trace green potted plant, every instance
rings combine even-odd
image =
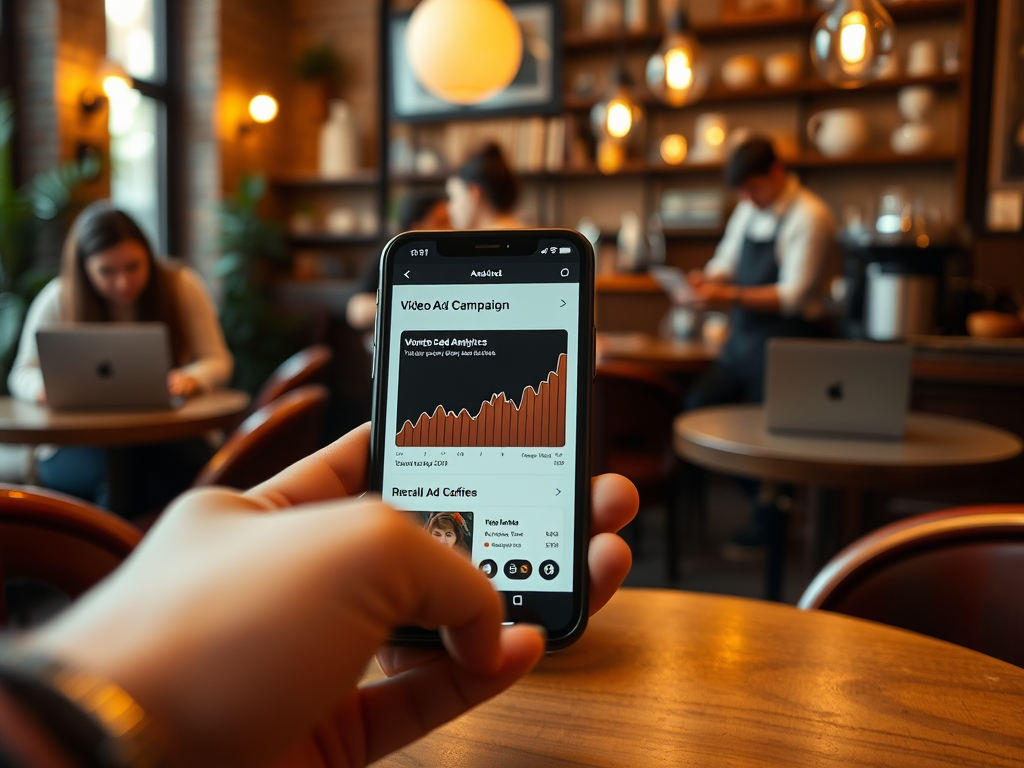
[[[42,238],[48,236],[51,241],[60,241],[65,222],[63,216],[71,207],[73,191],[81,182],[95,178],[100,170],[100,161],[92,155],[80,162],[70,162],[56,169],[38,175],[21,188],[15,187],[12,166],[12,143],[15,120],[14,103],[8,93],[0,91],[0,393],[6,393],[6,379],[16,352],[26,311],[36,294],[55,275],[51,269],[33,267],[33,257]]]
[[[316,112],[314,116],[319,123],[327,119],[329,100],[339,72],[339,65],[337,57],[331,45],[325,44],[318,46],[313,46],[303,50],[296,63],[296,69],[300,79],[312,84],[316,91]]]
[[[279,364],[292,352],[293,335],[298,325],[297,319],[285,315],[275,307],[272,295],[272,279],[275,269],[286,267],[290,261],[283,229],[277,222],[261,218],[257,207],[265,193],[266,183],[262,175],[243,176],[235,196],[224,201],[221,208],[221,254],[213,269],[222,282],[223,296],[220,319],[228,345],[235,358],[234,386],[254,393]]]

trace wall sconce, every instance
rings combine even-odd
[[[263,124],[270,122],[277,116],[279,109],[278,102],[271,96],[267,94],[260,94],[250,99],[248,110],[250,115],[255,122]]]
[[[120,65],[105,60],[99,74],[102,91],[98,91],[91,87],[84,88],[79,97],[80,107],[84,115],[90,115],[106,107],[109,101],[120,97],[133,88],[133,82]]]
[[[239,135],[244,135],[251,131],[255,124],[265,124],[274,120],[279,112],[279,106],[277,100],[268,94],[262,93],[251,98],[248,107],[248,115],[252,122],[244,121],[238,127]]]

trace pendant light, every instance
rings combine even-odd
[[[835,0],[830,10],[821,17],[812,33],[810,49],[812,60],[821,75],[827,82],[842,88],[856,88],[876,79],[889,63],[895,49],[895,26],[889,14],[877,0]]]
[[[618,171],[624,162],[626,144],[632,132],[643,117],[643,111],[637,104],[633,96],[633,83],[625,68],[625,52],[624,29],[620,27],[619,37],[616,48],[616,60],[610,76],[607,97],[602,101],[595,104],[591,111],[591,125],[598,142],[598,167],[604,173],[609,174]]]
[[[523,41],[519,23],[502,0],[422,0],[411,15],[406,34],[406,48],[412,70],[420,84],[430,93],[450,103],[469,105],[485,101],[505,89],[517,75],[522,59]]]
[[[652,94],[664,103],[677,107],[692,103],[700,99],[707,87],[707,72],[699,44],[690,30],[688,18],[684,10],[678,6],[670,15],[666,35],[660,46],[650,57],[646,66],[646,82]]]

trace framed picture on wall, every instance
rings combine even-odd
[[[999,0],[995,63],[995,76],[993,86],[992,121],[989,156],[989,170],[988,229],[996,231],[1019,231],[1024,225],[1024,5],[1018,0]]]
[[[452,104],[436,97],[423,88],[415,77],[407,56],[405,41],[410,13],[393,14],[390,21],[390,94],[391,118],[397,122],[425,122],[527,114],[553,114],[561,112],[561,26],[558,0],[511,0],[507,4],[521,27],[523,38],[523,59],[516,76],[506,89],[484,102],[470,106]]]

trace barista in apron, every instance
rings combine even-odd
[[[823,336],[824,290],[835,245],[835,222],[826,204],[786,173],[768,139],[752,138],[735,149],[726,167],[726,182],[740,192],[741,200],[729,220],[723,239],[704,271],[689,276],[699,305],[706,309],[730,311],[730,335],[715,365],[694,383],[687,398],[687,409],[736,402],[762,402],[767,341],[774,337]],[[734,535],[722,552],[727,558],[739,560],[761,557],[770,531],[769,521],[780,505],[777,492],[746,480],[745,487],[756,502],[751,525]]]

